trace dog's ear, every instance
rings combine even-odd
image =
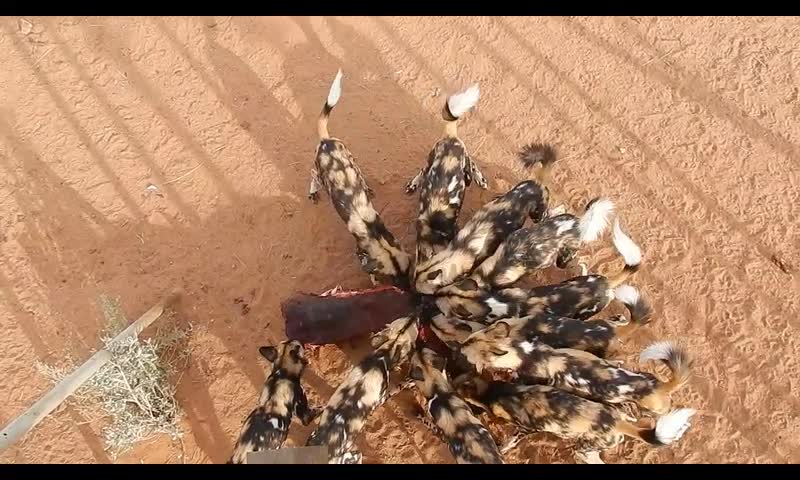
[[[388,341],[388,337],[385,335],[380,333],[376,333],[378,334],[373,335],[370,340],[370,344],[371,348],[376,349]]]
[[[464,332],[473,333],[472,327],[467,323],[465,322],[454,322],[454,328],[457,330],[463,331]]]
[[[418,366],[415,365],[410,368],[409,373],[409,377],[414,380],[419,381],[424,381],[424,374],[422,369]]]
[[[272,363],[277,359],[278,353],[276,348],[272,346],[263,346],[259,348],[259,353],[267,360]]]
[[[458,288],[465,291],[473,291],[478,290],[478,286],[477,282],[473,279],[471,278],[467,278],[458,284]]]
[[[441,269],[437,269],[427,274],[427,280],[433,280],[437,278],[442,275],[442,271]]]
[[[495,322],[492,328],[492,335],[496,338],[506,338],[509,336],[511,328],[507,322],[503,321]]]
[[[437,354],[433,354],[431,358],[431,361],[433,368],[439,371],[443,371],[445,369],[446,363],[446,358],[441,356]]]

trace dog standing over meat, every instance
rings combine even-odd
[[[441,312],[450,317],[457,317],[465,320],[486,318],[493,319],[543,314],[547,314],[584,320],[605,309],[610,302],[616,299],[627,305],[632,305],[636,300],[630,297],[632,287],[622,284],[632,275],[640,269],[642,256],[640,248],[620,227],[618,219],[615,219],[612,231],[613,244],[624,260],[625,265],[622,270],[610,277],[596,274],[589,275],[585,264],[581,265],[583,271],[581,275],[559,283],[527,289],[511,287],[497,290],[477,289],[471,288],[477,283],[467,282],[446,287],[437,292],[436,303]]]
[[[542,166],[537,173],[537,180],[529,180],[521,182],[505,194],[497,197],[480,208],[459,231],[447,247],[426,261],[416,266],[414,282],[416,291],[423,294],[432,294],[439,289],[456,281],[469,272],[477,265],[495,252],[498,246],[515,231],[523,226],[527,217],[531,218],[533,222],[540,222],[547,216],[550,194],[546,184],[552,165],[556,161],[555,151],[548,145],[532,144],[525,147],[518,156],[526,168],[533,168],[538,164]]]
[[[473,413],[470,405],[457,395],[450,384],[444,371],[445,359],[429,349],[424,348],[415,352],[412,357],[409,375],[416,384],[417,388],[426,400],[426,413],[432,419],[425,422],[443,442],[447,444],[450,451],[459,464],[498,464],[503,462],[500,452],[490,432]]]
[[[316,150],[315,163],[311,175],[309,198],[317,202],[320,187],[325,188],[337,212],[357,242],[356,255],[364,271],[369,274],[373,284],[380,282],[388,282],[401,288],[408,288],[410,257],[402,248],[387,228],[375,209],[370,199],[373,195],[361,171],[350,152],[343,142],[329,135],[327,126],[330,113],[339,100],[341,93],[342,74],[340,70],[335,77],[318,121],[318,133],[320,140]]]
[[[562,438],[576,441],[576,457],[587,463],[603,463],[599,453],[621,443],[625,437],[631,437],[655,447],[669,445],[680,439],[689,427],[691,418],[696,412],[692,409],[677,409],[657,419],[654,427],[641,427],[626,418],[616,409],[602,403],[592,401],[553,387],[544,385],[530,385],[493,381],[489,383],[478,376],[463,383],[458,390],[474,405],[478,406],[497,418],[504,420],[518,427],[521,432],[502,448],[503,454],[513,448],[524,435],[537,432],[547,432]]]
[[[409,357],[417,339],[418,331],[414,318],[404,317],[394,321],[382,331],[375,334],[371,339],[371,345],[374,351],[353,368],[331,397],[319,418],[319,424],[307,441],[306,446],[327,446],[329,455],[329,463],[361,463],[362,454],[356,450],[355,442],[356,436],[361,432],[372,412],[384,403],[390,397],[389,382],[389,373]]]
[[[303,347],[298,341],[283,341],[277,347],[263,346],[259,348],[259,353],[273,365],[272,371],[265,383],[259,399],[259,406],[250,413],[242,427],[231,458],[227,463],[246,464],[248,453],[271,449],[280,449],[285,442],[293,415],[297,415],[303,425],[307,425],[320,413],[319,409],[309,408],[307,399],[301,384],[301,378],[308,363]]]
[[[457,135],[457,121],[477,104],[479,97],[479,86],[475,84],[464,91],[449,97],[442,110],[442,116],[445,122],[444,136],[434,145],[428,156],[427,165],[406,185],[406,193],[410,194],[419,189],[419,211],[416,223],[417,239],[416,264],[422,263],[446,247],[454,237],[457,231],[457,219],[463,203],[466,187],[474,181],[483,189],[488,189],[488,183],[478,167],[470,157],[463,142]]]

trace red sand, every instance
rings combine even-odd
[[[337,67],[345,71],[344,94],[332,117],[331,132],[347,141],[377,193],[376,206],[394,233],[411,252],[416,201],[403,194],[403,184],[419,169],[440,132],[439,112],[447,93],[479,80],[482,92],[478,112],[468,116],[459,132],[491,180],[491,192],[470,189],[464,215],[520,179],[513,152],[529,140],[548,141],[560,148],[554,179],[560,194],[573,210],[600,193],[615,199],[627,229],[643,248],[646,264],[633,282],[649,295],[657,311],[652,325],[626,343],[621,357],[630,363],[650,340],[670,338],[684,341],[695,359],[693,382],[675,397],[675,404],[700,410],[691,429],[676,447],[653,450],[629,440],[605,457],[608,462],[800,462],[798,310],[800,168],[798,84],[800,31],[796,18],[30,18],[0,18],[0,342],[0,425],[19,415],[51,386],[35,367],[36,360],[60,365],[68,356],[80,362],[96,348],[103,321],[95,300],[101,292],[120,296],[128,317],[135,318],[175,286],[187,291],[178,318],[195,326],[189,367],[180,384],[180,402],[186,412],[184,445],[157,438],[118,460],[128,462],[221,462],[227,459],[240,424],[255,402],[266,371],[256,347],[282,338],[279,302],[293,292],[369,286],[352,254],[353,241],[327,202],[314,206],[305,199],[315,143],[314,123]],[[66,406],[42,422],[28,437],[0,455],[1,462],[110,462],[100,440],[100,428]],[[446,448],[410,416],[407,392],[375,412],[360,443],[367,462],[452,462]],[[314,353],[307,381],[314,402],[325,399],[365,347],[354,349],[323,348]],[[544,435],[525,441],[509,461],[573,462],[567,443]],[[602,272],[615,254],[607,239],[590,253]],[[291,442],[303,442],[312,428],[293,427]]]

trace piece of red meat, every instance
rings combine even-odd
[[[317,345],[339,343],[355,337],[362,336],[378,331],[397,318],[413,315],[414,307],[412,294],[391,286],[383,286],[374,289],[355,291],[343,291],[322,295],[300,293],[292,296],[282,303],[281,309],[285,322],[286,337],[306,344]]]

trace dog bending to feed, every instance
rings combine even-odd
[[[480,373],[485,369],[514,371],[520,376],[540,383],[544,383],[594,401],[613,404],[627,402],[635,403],[640,407],[658,414],[666,414],[671,408],[671,394],[685,385],[690,378],[691,366],[689,357],[683,348],[667,341],[653,343],[640,353],[640,363],[650,360],[660,361],[666,364],[671,372],[671,378],[667,381],[661,380],[654,374],[623,369],[614,363],[585,351],[567,348],[554,348],[536,340],[517,341],[512,335],[502,338],[490,337],[479,331],[467,338],[458,354]]]
[[[416,222],[417,236],[416,265],[423,262],[445,248],[454,237],[457,231],[457,219],[463,203],[466,187],[474,181],[483,189],[488,189],[488,183],[478,167],[470,157],[463,142],[457,135],[457,121],[477,104],[479,97],[479,88],[476,83],[464,91],[449,97],[442,110],[442,116],[445,122],[444,135],[433,147],[428,156],[427,165],[406,185],[406,193],[410,194],[419,189],[419,210]]]
[[[338,214],[346,224],[348,229],[357,242],[356,255],[364,271],[369,274],[373,284],[380,282],[387,282],[402,288],[409,288],[409,278],[410,256],[406,253],[386,226],[371,202],[372,192],[351,153],[342,141],[329,135],[328,128],[329,115],[341,96],[342,73],[340,69],[333,82],[318,121],[318,133],[320,141],[317,147],[314,165],[311,174],[309,197],[316,203],[320,187],[326,190]]]
[[[514,447],[525,435],[538,432],[547,432],[564,439],[576,441],[575,455],[578,459],[587,463],[604,463],[599,454],[621,443],[625,437],[633,438],[655,447],[669,445],[680,439],[690,426],[690,421],[696,410],[685,408],[677,409],[658,418],[653,427],[643,427],[634,423],[617,409],[599,402],[595,402],[548,385],[531,385],[493,381],[489,382],[477,376],[461,384],[458,389],[471,404],[479,407],[494,417],[510,423],[518,428],[520,433],[500,450],[505,453]]]
[[[535,173],[536,180],[528,180],[519,183],[508,192],[497,197],[475,212],[459,231],[449,245],[429,259],[416,266],[414,278],[416,292],[424,294],[433,294],[439,289],[457,280],[491,255],[506,238],[524,225],[526,218],[530,217],[534,222],[539,222],[547,216],[550,193],[546,185],[550,170],[556,159],[554,150],[549,145],[533,144],[525,147],[520,154],[520,158],[527,169],[541,163],[541,168]]]
[[[426,414],[432,419],[425,422],[442,441],[447,444],[451,453],[459,464],[494,464],[503,463],[502,457],[490,432],[473,413],[470,405],[457,395],[448,380],[445,371],[445,358],[426,348],[415,351],[412,357],[409,375],[416,385],[418,390],[426,399]]]
[[[277,346],[263,346],[259,348],[259,353],[273,365],[272,371],[264,385],[259,400],[259,406],[249,414],[242,427],[231,458],[228,462],[238,464],[247,463],[247,453],[281,448],[286,440],[293,414],[298,417],[303,425],[307,425],[320,413],[319,409],[310,408],[301,383],[301,378],[308,363],[303,346],[298,341],[283,341]]]
[[[372,336],[371,345],[374,351],[354,367],[332,395],[319,418],[319,424],[307,441],[307,446],[328,446],[329,463],[361,463],[362,456],[355,446],[355,440],[364,427],[370,415],[390,396],[389,383],[389,373],[408,358],[416,342],[418,331],[414,317],[404,317],[394,321],[383,330]]]
[[[612,231],[613,244],[624,260],[625,266],[619,272],[609,277],[594,274],[589,276],[585,265],[581,265],[583,270],[582,275],[554,284],[527,289],[513,287],[494,290],[474,287],[478,282],[463,282],[446,287],[437,292],[436,303],[440,311],[450,317],[456,317],[467,320],[484,318],[495,319],[507,317],[521,317],[530,315],[547,314],[584,320],[605,309],[612,300],[616,299],[627,305],[631,305],[630,292],[631,287],[622,283],[639,270],[642,258],[641,251],[634,241],[621,229],[618,219],[615,219]]]
[[[460,282],[441,289],[436,293],[441,296],[451,295],[458,296],[479,296],[490,289],[508,287],[530,272],[550,266],[554,264],[563,269],[583,244],[596,240],[606,229],[614,209],[613,203],[609,199],[597,198],[589,203],[583,216],[579,218],[569,214],[563,214],[548,218],[530,227],[521,228],[511,233],[492,255],[482,262],[473,273]]]
[[[470,340],[487,344],[510,340],[512,344],[521,348],[523,343],[533,341],[541,342],[553,348],[566,348],[585,351],[602,358],[607,357],[607,352],[614,347],[619,338],[623,338],[649,322],[651,311],[648,302],[634,290],[632,296],[635,301],[632,305],[628,305],[630,320],[623,315],[618,315],[605,319],[598,319],[586,321],[546,314],[506,318],[497,321],[469,335],[464,341]],[[477,322],[457,319],[450,322],[458,333],[466,334],[466,327],[474,328]],[[444,329],[441,321],[438,317],[434,317],[432,328]]]

